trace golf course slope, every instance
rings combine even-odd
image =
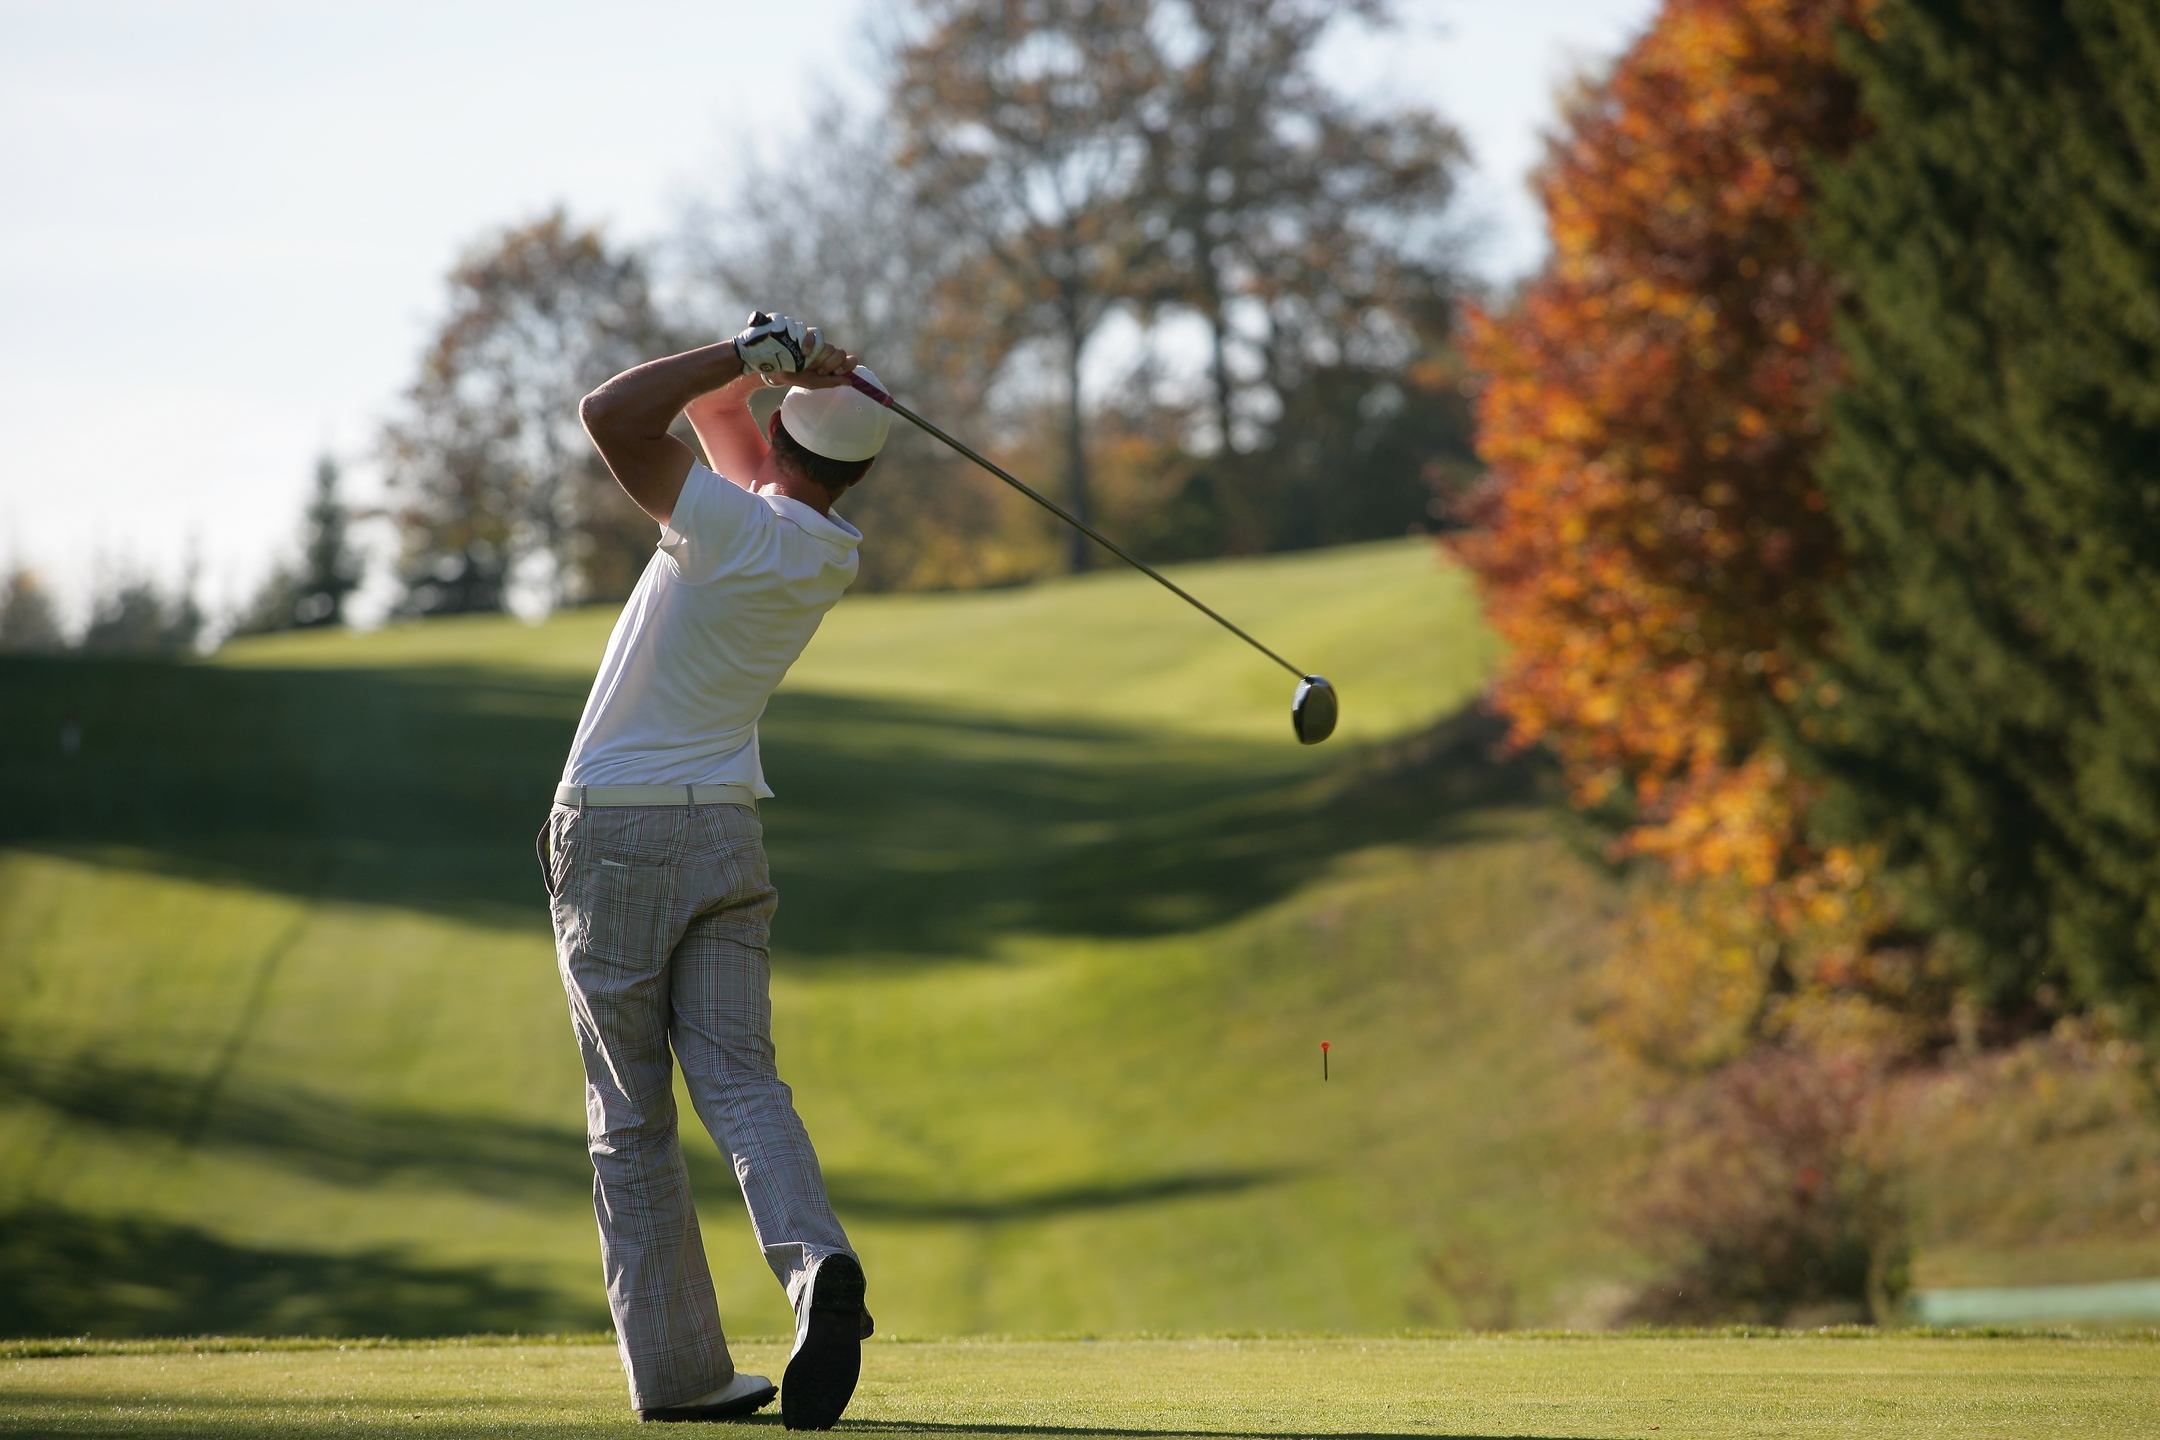
[[[1940,1338],[1892,1333],[1888,1336],[1478,1337],[1415,1339],[1200,1339],[1106,1342],[873,1343],[843,1430],[945,1437],[1234,1437],[1245,1440],[1337,1435],[1383,1440],[1423,1437],[1807,1437],[1848,1440],[1937,1435],[1969,1440],[2131,1440],[2160,1433],[2160,1336]],[[341,1349],[127,1345],[60,1357],[26,1358],[0,1344],[0,1435],[312,1440],[361,1434],[444,1440],[513,1435],[535,1440],[632,1432],[612,1347],[598,1343],[359,1346]],[[777,1375],[786,1354],[771,1344],[740,1346],[741,1365]],[[747,1424],[780,1429],[772,1410]]]
[[[1494,727],[1472,704],[1492,655],[1465,581],[1418,541],[1177,569],[1180,580],[1342,689],[1342,730],[1317,749],[1293,743],[1287,678],[1135,576],[1100,574],[1013,592],[852,598],[832,615],[767,716],[768,838],[782,899],[774,945],[777,1042],[890,1336],[1593,1323],[1634,1264],[1606,1230],[1619,1103],[1571,1009],[1610,902],[1609,882],[1563,841],[1529,767],[1494,760]],[[188,665],[70,659],[0,662],[0,985],[0,1335],[443,1334],[596,1330],[605,1324],[583,1144],[581,1086],[531,847],[613,613],[593,609],[539,624],[483,618],[258,639]],[[750,1241],[729,1168],[701,1131],[685,1133],[730,1332],[783,1334],[790,1317]]]

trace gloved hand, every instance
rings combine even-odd
[[[735,337],[734,343],[745,372],[769,376],[780,373],[794,373],[802,370],[823,343],[818,329],[784,315],[772,315],[759,311],[750,315],[748,326]]]

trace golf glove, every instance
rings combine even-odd
[[[745,372],[768,376],[799,371],[822,344],[818,329],[784,315],[771,315],[761,311],[752,314],[748,325],[733,341]]]

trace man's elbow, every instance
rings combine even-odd
[[[612,411],[611,401],[604,386],[585,394],[579,402],[578,411],[579,419],[589,435],[597,436],[608,427]]]
[[[616,456],[622,447],[622,430],[617,406],[604,389],[595,389],[579,401],[578,413],[581,424],[592,446],[611,472],[617,472]]]

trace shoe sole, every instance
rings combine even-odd
[[[822,1260],[812,1282],[805,1336],[785,1370],[781,1391],[783,1423],[789,1429],[827,1430],[837,1422],[852,1396],[860,1374],[861,1332],[866,1284],[860,1265],[849,1255],[835,1253]]]
[[[770,1404],[778,1393],[775,1387],[769,1387],[736,1400],[714,1405],[670,1407],[640,1411],[639,1418],[643,1423],[693,1423],[746,1417]]]

